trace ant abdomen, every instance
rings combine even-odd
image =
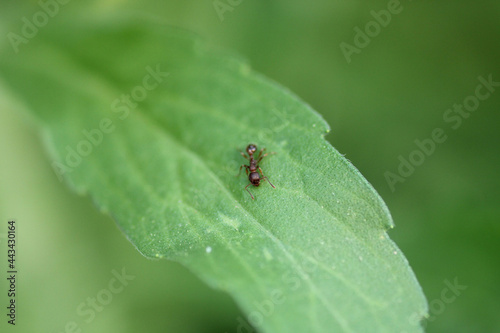
[[[260,175],[256,172],[251,172],[248,178],[252,185],[257,186],[260,184]]]

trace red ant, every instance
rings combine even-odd
[[[244,164],[240,166],[239,174],[237,176],[241,175],[241,170],[244,166],[250,182],[245,188],[254,200],[254,197],[248,189],[249,185],[259,186],[261,180],[266,179],[273,188],[275,187],[269,180],[265,175],[264,177],[262,170],[259,166],[259,164],[264,157],[268,155],[268,153],[262,154],[265,148],[261,149],[257,158],[258,159],[254,159],[253,154],[257,151],[257,146],[254,144],[249,144],[246,149],[249,156],[247,157],[243,152],[239,152],[242,156],[250,161],[250,165],[246,165]],[[257,170],[258,169],[262,175],[261,178]]]

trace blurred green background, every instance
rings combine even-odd
[[[215,47],[237,53],[248,59],[254,69],[289,88],[325,117],[333,130],[326,138],[353,163],[379,192],[391,210],[397,227],[389,234],[406,255],[430,303],[431,320],[426,321],[427,332],[500,332],[500,209],[499,200],[500,86],[455,130],[442,119],[445,111],[474,93],[480,76],[500,82],[500,1],[448,1],[440,2],[402,0],[390,22],[371,38],[369,44],[353,55],[349,64],[339,46],[342,42],[354,45],[355,27],[362,29],[374,18],[370,12],[386,9],[391,1],[354,2],[336,1],[219,1],[231,9],[219,14],[212,1],[107,1],[68,2],[51,21],[88,11],[100,14],[150,16],[162,22],[194,31]],[[5,253],[6,219],[15,218],[18,222],[19,303],[17,332],[65,332],[65,326],[74,321],[83,332],[236,332],[240,312],[228,296],[210,289],[179,265],[165,261],[151,261],[142,257],[120,232],[112,220],[96,211],[90,199],[78,197],[60,183],[51,168],[37,128],[3,92],[0,78],[0,230],[1,253]],[[428,139],[435,128],[442,128],[448,138],[402,183],[397,183],[393,192],[383,174],[388,171],[397,173],[400,155],[406,158],[418,148],[413,141]],[[135,278],[87,323],[77,312],[78,306],[107,288],[115,270],[120,272],[123,268]],[[41,8],[36,1],[0,5],[0,47],[3,56],[10,46],[6,37],[9,31],[20,32],[23,16],[30,17]],[[443,302],[447,282],[468,286],[451,302]],[[7,284],[2,277],[0,300],[5,305]],[[2,312],[2,331],[8,327]]]

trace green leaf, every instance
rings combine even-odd
[[[16,53],[4,43],[0,60],[0,75],[11,96],[31,111],[39,122],[56,171],[79,193],[88,193],[103,212],[109,213],[140,252],[150,258],[165,258],[182,263],[207,283],[232,295],[256,328],[263,332],[422,332],[419,321],[426,312],[425,298],[404,256],[387,235],[387,230],[393,227],[390,215],[381,198],[357,170],[324,139],[329,127],[322,118],[286,89],[253,72],[246,63],[237,57],[210,50],[197,38],[183,31],[149,22],[133,22],[125,20],[53,22]],[[238,152],[251,142],[277,153],[265,157],[260,166],[276,188],[263,181],[261,186],[249,188],[255,200],[244,189],[248,183],[247,176],[236,177],[240,165],[247,162]],[[240,319],[234,318],[241,330],[245,329]]]

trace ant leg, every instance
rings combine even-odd
[[[263,177],[259,179],[263,180],[261,179],[266,179],[273,188],[277,188],[269,181],[268,177],[264,176],[261,168],[259,166],[258,168],[262,176]]]
[[[247,175],[248,175],[248,170],[249,166],[247,165],[243,165],[245,164],[241,165],[239,171],[238,175],[236,175],[236,177],[240,176],[241,172],[241,170],[244,166],[245,167]]]
[[[271,154],[272,155],[276,154],[275,152],[265,153],[265,154],[261,156],[262,151],[266,149],[264,147],[259,154],[258,161],[257,159],[257,164],[259,164],[263,158]]]
[[[240,151],[240,153],[245,159],[249,159],[246,155],[245,153],[244,155],[244,153]]]
[[[262,154],[266,149],[267,148],[262,148],[259,153],[258,157],[257,158],[258,160],[267,155],[266,153],[263,157]]]
[[[266,179],[273,188],[276,188],[269,180],[267,176],[265,176],[259,179],[263,180],[261,179]]]
[[[247,191],[251,196],[252,200],[254,200],[254,196],[252,194],[248,189],[249,186],[253,184],[249,184],[245,187],[245,191],[246,189]]]

